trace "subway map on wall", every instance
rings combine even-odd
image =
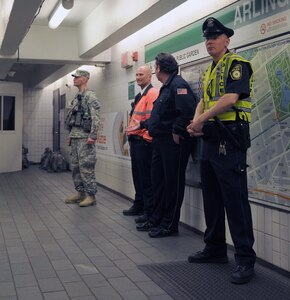
[[[252,119],[251,126],[251,141],[252,145],[249,151],[248,162],[250,166],[248,170],[249,188],[249,192],[251,197],[285,205],[290,207],[290,43],[290,39],[273,42],[267,45],[238,52],[242,56],[251,61],[255,74],[254,78],[253,97]]]
[[[248,176],[249,196],[253,198],[273,203],[290,206],[290,39],[285,39],[267,44],[263,46],[237,51],[241,55],[250,61],[254,69],[253,101],[251,129],[251,147],[248,151]],[[201,88],[201,82],[200,77],[210,60],[182,68],[181,73],[184,78],[188,81],[197,95],[200,95]],[[191,176],[188,169],[187,176]]]

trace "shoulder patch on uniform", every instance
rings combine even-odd
[[[187,88],[177,88],[177,95],[183,95],[188,94],[188,92]]]
[[[237,80],[241,79],[242,75],[242,65],[240,64],[238,64],[234,66],[230,73],[230,75],[233,80]]]

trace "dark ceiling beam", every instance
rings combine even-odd
[[[12,9],[2,43],[0,50],[0,55],[14,55],[30,27],[39,8],[43,1],[44,0],[31,0],[27,1],[21,0],[14,0]]]
[[[1,60],[0,64],[1,68],[0,66],[0,80],[5,80],[7,75],[7,73],[8,75],[11,68],[12,67],[14,62],[10,61],[4,61],[2,62]]]
[[[35,88],[43,88],[54,82],[55,82],[55,80],[63,77],[70,73],[71,73],[81,65],[82,64],[69,64],[61,66],[55,68],[55,69],[50,75],[40,79],[40,80],[33,82],[33,85],[31,85]],[[71,85],[72,83],[72,79],[70,83]]]

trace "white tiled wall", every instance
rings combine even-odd
[[[52,133],[53,109],[52,105],[53,101],[53,94],[51,89],[47,88],[42,90],[32,90],[30,89],[24,90],[23,99],[24,99],[23,106],[23,144],[29,151],[27,156],[29,161],[36,163],[40,162],[41,157],[46,147],[52,148]]]

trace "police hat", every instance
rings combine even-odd
[[[89,78],[90,78],[90,73],[88,71],[84,70],[75,70],[77,71],[73,74],[71,75],[74,77],[79,77],[83,76]]]
[[[207,19],[206,19],[203,24],[202,26],[203,34],[204,37],[208,37],[216,35],[225,34],[228,36],[226,37],[230,37],[234,35],[234,30],[230,28],[226,27],[220,22],[216,19],[211,17]]]

